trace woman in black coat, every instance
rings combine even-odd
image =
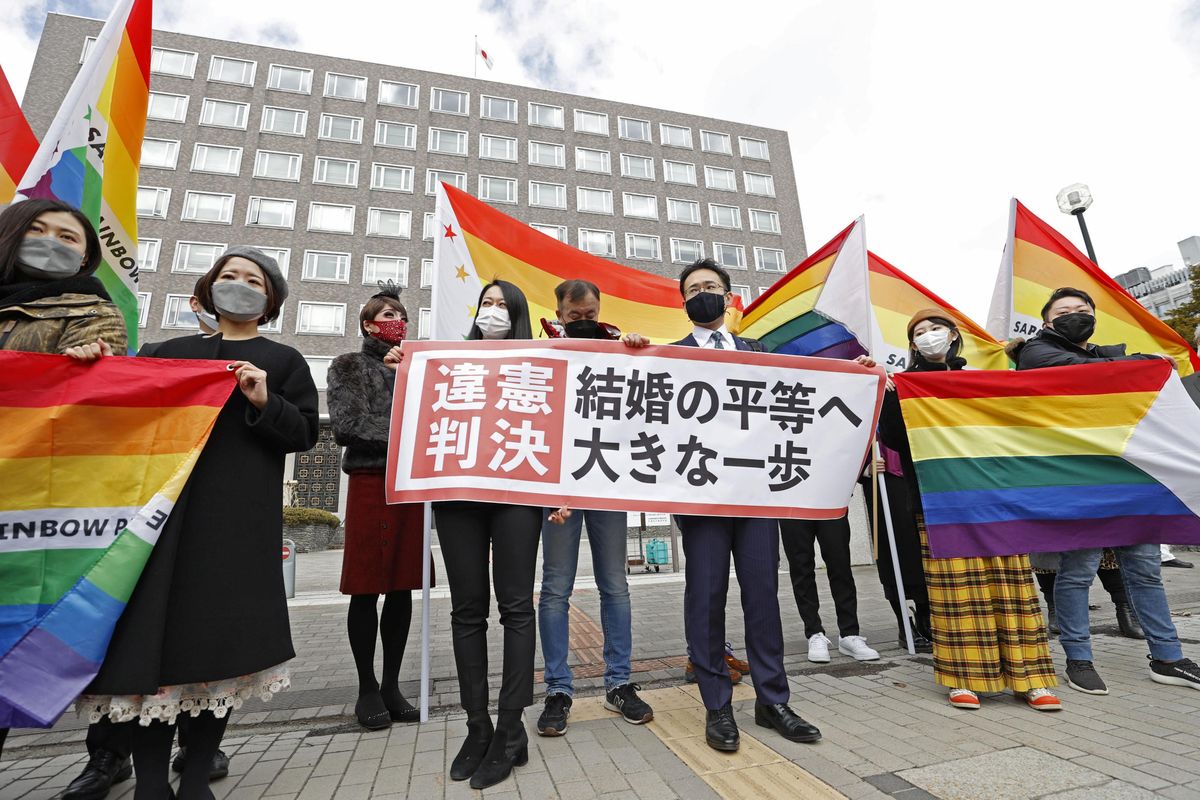
[[[257,326],[277,317],[288,287],[274,259],[253,248],[235,246],[222,255],[198,286],[197,299],[219,316],[219,332],[211,336],[193,335],[164,342],[154,351],[154,357],[218,359],[229,362],[239,384],[224,406],[118,624],[99,674],[80,702],[95,720],[105,715],[118,722],[138,720],[133,740],[137,800],[168,797],[168,763],[177,715],[184,711],[192,716],[179,796],[209,798],[209,770],[230,711],[251,696],[267,697],[289,686],[286,662],[294,657],[279,557],[282,527],[283,467],[286,453],[311,449],[318,435],[318,394],[305,359],[294,349],[259,336]]]

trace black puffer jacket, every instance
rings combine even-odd
[[[1126,355],[1126,344],[1108,345],[1089,345],[1085,348],[1073,343],[1061,334],[1050,328],[1043,328],[1037,335],[1021,344],[1017,344],[1008,350],[1016,362],[1018,370],[1116,361],[1153,359],[1159,356],[1141,354]]]
[[[364,338],[361,352],[339,355],[330,365],[327,378],[327,402],[331,424],[336,442],[346,448],[341,466],[344,472],[350,473],[357,470],[384,470],[386,460],[395,372],[384,365],[382,359],[392,346],[369,336]]]

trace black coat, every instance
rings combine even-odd
[[[383,470],[386,462],[395,371],[384,365],[382,359],[392,346],[369,336],[364,339],[361,352],[343,354],[334,359],[328,371],[327,399],[330,421],[336,442],[346,448],[341,467],[347,473],[357,470]]]
[[[1015,356],[1018,370],[1116,361],[1152,359],[1159,356],[1141,354],[1126,355],[1126,345],[1088,345],[1085,349],[1071,342],[1052,328],[1043,328],[1037,335],[1015,348]]]
[[[159,687],[233,678],[270,668],[294,657],[281,566],[283,468],[286,453],[311,449],[318,437],[318,395],[306,361],[295,349],[262,337],[239,341],[194,335],[163,342],[154,349],[154,358],[245,360],[266,371],[269,400],[262,412],[254,408],[237,388],[225,404],[117,626],[100,672],[86,693],[106,695],[154,694]]]
[[[1194,373],[1182,379],[1182,382],[1188,394],[1196,405],[1200,407],[1200,373]]]

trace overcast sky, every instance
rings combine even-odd
[[[470,76],[475,33],[496,62],[488,78],[780,128],[788,130],[808,242],[814,249],[860,214],[865,214],[870,248],[983,322],[1006,234],[1009,197],[1015,196],[1082,246],[1076,222],[1056,210],[1055,193],[1068,183],[1087,182],[1097,199],[1087,217],[1100,264],[1112,275],[1138,266],[1182,265],[1176,241],[1200,233],[1200,0],[935,2],[641,0],[450,0],[386,3],[375,0],[156,0],[156,28]],[[2,0],[19,11],[20,25],[0,31],[0,62],[21,97],[47,10],[104,18],[114,0]]]

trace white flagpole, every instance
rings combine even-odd
[[[478,38],[475,34],[474,41],[473,64],[473,77],[477,78],[477,69],[479,57],[478,46]]]
[[[891,508],[885,478],[886,472],[880,472],[877,476],[878,487],[883,501],[881,509],[875,509],[876,516],[883,515],[890,546],[897,595],[902,614],[902,621],[909,654],[915,654],[915,644],[908,609],[908,601],[904,590],[897,546],[892,523]],[[877,439],[873,444],[873,457],[877,460],[881,457]]]
[[[432,560],[431,555],[431,504],[427,502],[423,504],[423,536],[422,569],[423,580],[422,593],[421,671],[420,676],[420,698],[419,702],[420,722],[427,722],[429,717],[430,666],[430,589]]]

